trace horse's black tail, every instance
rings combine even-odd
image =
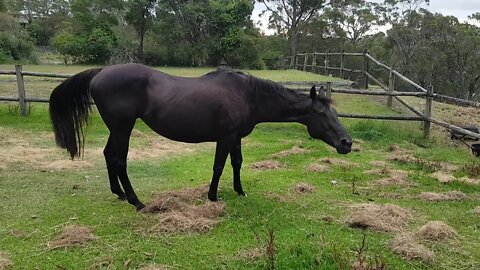
[[[72,159],[76,156],[79,157],[83,151],[84,139],[83,128],[87,123],[89,114],[92,106],[89,85],[91,80],[100,72],[102,68],[97,68],[84,71],[73,76],[65,80],[52,91],[50,98],[49,111],[54,130],[56,143],[62,148],[66,148],[70,154]]]

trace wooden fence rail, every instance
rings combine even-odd
[[[287,68],[286,63],[290,63],[288,68],[306,71],[310,70],[315,73],[322,71],[324,75],[330,76],[332,71],[337,72],[341,78],[345,78],[346,73],[363,75],[362,88],[369,89],[369,81],[373,82],[386,92],[363,90],[332,89],[332,92],[348,94],[378,95],[387,96],[387,106],[391,108],[394,98],[408,109],[414,113],[418,117],[393,117],[396,118],[381,116],[373,119],[403,120],[412,121],[423,121],[424,136],[429,138],[431,122],[453,131],[479,139],[480,139],[480,134],[472,132],[468,130],[432,118],[432,106],[433,100],[441,101],[445,101],[459,105],[480,108],[480,102],[470,101],[439,94],[433,92],[433,89],[426,89],[392,68],[377,60],[366,51],[362,53],[332,52],[327,51],[325,52],[314,52],[297,54],[296,56],[282,59],[282,68]],[[416,109],[400,98],[403,96],[413,96],[425,98],[425,106],[422,112]],[[371,74],[372,63],[389,73],[389,80],[387,85],[380,79]],[[362,68],[347,68],[346,56],[363,58]],[[395,91],[395,82],[399,80],[411,86],[419,92],[407,92]],[[333,57],[337,57],[339,61],[339,66],[331,66]],[[356,118],[356,115],[341,115],[347,117]]]

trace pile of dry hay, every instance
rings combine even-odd
[[[383,231],[385,232],[398,231],[407,224],[411,216],[411,212],[396,205],[389,204],[383,205],[379,205],[372,203],[352,205],[353,210],[346,223],[351,227],[356,227],[374,230],[375,231]]]
[[[315,192],[315,186],[312,185],[308,183],[299,183],[293,186],[292,190],[295,193],[311,193]]]
[[[82,246],[91,241],[92,241],[98,238],[92,234],[94,230],[92,228],[76,225],[70,225],[65,227],[62,233],[54,240],[48,243],[48,248],[51,249],[65,248],[75,246]]]
[[[273,154],[269,155],[272,157],[280,158],[282,157],[286,157],[292,155],[296,155],[308,153],[310,152],[310,150],[302,148],[301,148],[298,146],[294,146],[290,149],[286,150]]]
[[[441,201],[458,201],[463,200],[467,198],[466,194],[460,191],[450,191],[448,192],[441,193],[429,192],[423,192],[419,194],[420,199],[428,201],[432,201],[436,202]]]
[[[157,195],[155,199],[144,208],[141,212],[152,213],[159,213],[157,223],[147,231],[151,232],[205,232],[209,230],[219,222],[218,218],[224,213],[225,208],[225,204],[221,202],[211,202],[207,200],[208,186],[191,189],[185,189],[173,192],[167,192]]]
[[[251,164],[250,167],[255,170],[272,170],[284,168],[286,166],[275,160],[265,160],[263,161],[256,162]]]
[[[399,255],[406,259],[411,260],[420,260],[426,262],[431,262],[435,259],[434,253],[423,245],[424,244],[417,243],[412,235],[408,233],[403,233],[405,234],[400,234],[395,237],[392,241],[391,245],[394,252]]]
[[[329,166],[323,164],[313,163],[306,167],[306,170],[310,172],[329,172],[331,170]]]
[[[394,252],[407,259],[412,260],[420,260],[426,262],[432,262],[434,259],[434,253],[422,244],[417,241],[420,240],[427,240],[431,242],[437,242],[454,239],[458,237],[458,233],[448,225],[442,221],[430,221],[413,233],[403,233],[398,235],[392,240],[391,245]]]
[[[458,233],[452,228],[443,221],[430,221],[419,229],[417,231],[415,234],[418,238],[434,241],[438,241],[450,239],[454,239],[458,237]]]
[[[0,270],[2,270],[7,269],[13,265],[13,264],[8,257],[6,253],[0,251]]]

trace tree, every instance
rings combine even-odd
[[[333,8],[328,8],[322,17],[327,21],[338,35],[345,36],[354,47],[375,25],[383,24],[380,21],[380,17],[376,12],[380,8],[379,4],[362,0],[355,0],[357,1],[352,1],[350,5]]]
[[[290,56],[295,56],[297,52],[299,36],[302,27],[315,15],[321,10],[328,6],[337,5],[342,5],[350,1],[330,0],[259,0],[259,2],[263,3],[266,9],[271,12],[269,21],[272,28],[277,29],[277,32],[284,34],[288,37],[289,51]]]
[[[151,27],[153,22],[154,12],[154,8],[157,1],[155,0],[131,0],[127,2],[127,10],[125,18],[128,23],[133,26],[137,33],[139,41],[138,55],[141,60],[144,61],[144,44],[145,34]]]

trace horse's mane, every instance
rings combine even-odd
[[[298,90],[291,89],[273,81],[259,78],[247,73],[226,68],[217,68],[217,70],[208,73],[205,75],[210,75],[223,72],[227,72],[233,74],[239,75],[246,79],[249,85],[255,93],[260,93],[266,95],[270,97],[289,98],[304,98],[308,97],[307,95]],[[317,99],[321,102],[329,106],[333,103],[332,99],[324,95],[317,95]]]

